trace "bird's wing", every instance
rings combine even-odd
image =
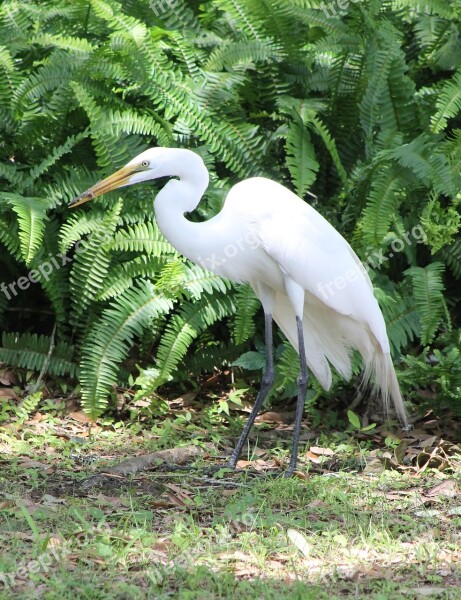
[[[248,183],[245,196],[252,196],[257,207],[257,230],[260,241],[266,251],[278,264],[281,270],[305,290],[307,305],[315,306],[319,309],[328,308],[330,314],[336,313],[345,316],[369,330],[374,336],[384,352],[389,352],[388,340],[384,321],[378,304],[373,294],[372,284],[362,264],[348,243],[335,228],[314,209],[280,184],[263,178],[255,178],[244,183]]]

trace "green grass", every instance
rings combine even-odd
[[[83,493],[79,485],[86,476],[121,458],[194,440],[200,444],[211,439],[210,422],[186,417],[157,419],[156,425],[130,428],[106,426],[93,428],[94,436],[87,438],[87,426],[69,419],[45,414],[40,421],[14,421],[0,435],[1,466],[0,493],[0,583],[0,598],[80,599],[195,598],[275,598],[310,600],[353,598],[390,599],[433,598],[460,599],[461,500],[454,487],[452,493],[434,493],[435,484],[460,480],[460,456],[452,455],[449,468],[417,470],[409,468],[367,474],[361,470],[378,452],[374,438],[356,440],[350,432],[319,437],[314,444],[334,449],[341,471],[309,472],[309,462],[302,458],[313,442],[301,447],[301,478],[255,477],[243,473],[212,480],[201,472],[151,472],[139,474],[131,480]],[[269,464],[270,456],[286,456],[285,444],[281,443],[266,456],[261,448],[258,455]],[[212,435],[226,444],[226,430],[217,425]],[[265,445],[263,432],[259,441]],[[271,437],[268,446],[276,445]]]

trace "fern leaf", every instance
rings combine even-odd
[[[122,205],[120,201],[100,220],[99,228],[84,241],[83,246],[77,250],[73,263],[70,279],[70,284],[72,295],[72,309],[71,322],[76,326],[81,326],[80,319],[85,313],[90,302],[95,299],[102,289],[104,281],[108,271],[110,260],[109,244],[117,224]]]
[[[413,285],[413,293],[416,306],[419,312],[421,325],[421,340],[424,345],[431,343],[438,328],[441,320],[446,311],[445,303],[443,294],[445,287],[442,279],[442,275],[445,267],[442,263],[434,262],[424,268],[418,267],[410,267],[405,273],[411,277]]]
[[[177,366],[186,353],[192,342],[204,328],[229,315],[233,312],[234,306],[232,299],[228,297],[216,296],[211,298],[205,295],[193,303],[184,304],[179,313],[173,317],[167,327],[160,343],[156,357],[156,368],[159,374],[155,385],[159,386],[168,381]]]
[[[99,320],[94,323],[85,338],[82,348],[82,359],[80,364],[82,391],[82,403],[85,411],[93,417],[97,417],[104,409],[107,404],[109,391],[117,382],[117,375],[121,362],[126,357],[135,337],[141,335],[144,328],[148,327],[152,319],[170,311],[173,304],[171,299],[157,293],[152,283],[144,280],[135,284],[132,289],[124,291],[123,295],[114,300],[109,307],[104,310]]]
[[[245,285],[238,288],[234,294],[234,299],[236,307],[236,311],[233,328],[233,332],[236,344],[242,344],[253,336],[255,329],[254,317],[260,306],[260,302],[249,285]]]
[[[77,366],[72,359],[73,351],[72,347],[62,342],[58,342],[54,348],[50,360],[49,355],[51,342],[51,338],[34,334],[22,333],[3,333],[0,351],[0,361],[12,366],[38,372],[41,372],[46,364],[48,363],[47,373],[51,375],[60,376],[69,375],[73,378],[77,373]]]
[[[303,123],[301,118],[297,118],[288,125],[288,133],[286,143],[287,158],[286,162],[293,180],[297,194],[301,197],[303,197],[315,180],[319,167],[309,132],[307,128]]]
[[[20,246],[22,257],[26,265],[30,265],[31,262],[41,245],[47,219],[46,213],[47,203],[45,199],[32,197],[24,197],[18,194],[2,193],[0,196],[0,203],[4,202],[11,206],[12,210],[16,213],[18,219]]]
[[[438,133],[446,127],[449,119],[457,115],[461,110],[461,72],[458,72],[453,78],[444,84],[441,88],[436,106],[437,110],[431,119],[431,128],[434,133]]]
[[[392,165],[384,165],[380,170],[377,176],[373,179],[372,186],[368,199],[367,205],[363,213],[361,224],[364,240],[369,244],[376,247],[380,245],[389,231],[390,225],[398,206],[402,199],[402,195],[400,191],[402,186],[402,181],[400,175]]]

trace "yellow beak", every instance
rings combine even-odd
[[[128,183],[131,176],[140,170],[137,166],[132,165],[130,166],[125,166],[106,178],[100,181],[71,201],[68,206],[73,208],[93,199],[108,192],[116,189]]]

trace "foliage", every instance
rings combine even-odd
[[[325,14],[324,3],[293,0],[230,0],[187,2],[89,0],[25,2],[6,0],[0,7],[0,181],[0,267],[4,286],[0,290],[0,325],[4,331],[0,359],[10,365],[41,370],[50,347],[49,375],[80,375],[85,409],[95,417],[104,410],[112,387],[131,382],[139,369],[154,364],[142,379],[142,390],[151,392],[172,378],[177,381],[231,362],[252,349],[258,305],[248,288],[238,289],[182,259],[158,232],[152,212],[152,186],[132,188],[73,213],[65,207],[74,196],[151,145],[184,146],[200,152],[211,173],[211,186],[198,214],[203,219],[217,212],[229,187],[244,176],[267,175],[290,187],[324,214],[350,241],[369,266],[385,315],[394,352],[418,352],[418,343],[437,345],[440,332],[459,325],[455,317],[460,305],[460,222],[459,201],[461,149],[459,16],[453,3],[375,0],[368,3],[350,3],[343,13]],[[280,372],[292,372],[292,357],[286,353]],[[50,333],[56,323],[56,347]]]
[[[408,395],[429,408],[435,409],[444,415],[448,409],[459,416],[461,415],[461,356],[458,339],[458,346],[448,346],[441,350],[436,348],[432,351],[426,347],[419,357],[409,356],[405,357],[405,363],[409,368],[403,375],[402,380],[403,386]],[[412,380],[408,379],[411,373]],[[413,385],[416,380],[418,385]]]

